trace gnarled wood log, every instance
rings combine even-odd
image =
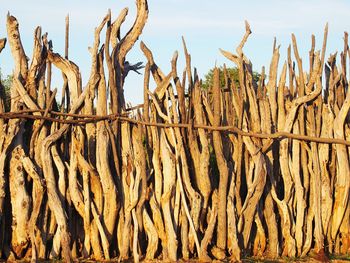
[[[138,39],[148,18],[147,0],[138,0],[135,23],[123,38],[119,32],[128,12],[125,8],[113,22],[110,10],[95,30],[93,46],[89,49],[92,61],[90,77],[83,90],[78,66],[68,59],[68,17],[66,21],[66,48],[64,56],[53,52],[51,43],[38,26],[35,30],[32,59],[28,61],[22,46],[17,19],[9,15],[7,19],[8,40],[15,63],[10,98],[0,84],[0,259],[8,260],[62,258],[66,261],[81,259],[109,260],[115,258],[122,260],[192,260],[209,261],[213,259],[239,261],[243,255],[272,258],[314,255],[325,260],[325,252],[347,254],[350,247],[349,159],[350,153],[350,132],[349,121],[350,99],[347,71],[348,35],[344,36],[344,50],[340,55],[340,67],[336,62],[336,54],[332,55],[325,66],[325,76],[323,80],[327,26],[321,52],[317,52],[314,35],[309,55],[310,67],[305,73],[294,35],[292,41],[298,72],[294,67],[290,45],[287,60],[279,73],[280,47],[274,46],[269,72],[264,67],[258,81],[253,73],[253,65],[242,50],[251,32],[249,24],[235,54],[221,50],[222,54],[237,66],[238,76],[231,76],[227,67],[223,67],[223,88],[218,67],[214,69],[212,87],[205,91],[196,69],[191,67],[191,57],[183,40],[186,64],[181,82],[178,75],[178,52],[173,53],[170,74],[164,74],[155,62],[151,50],[141,41],[141,48],[147,60],[143,85],[144,104],[126,109],[123,87],[129,71],[141,68],[140,63],[130,66],[125,57]],[[61,108],[57,108],[56,89],[51,88],[52,64],[62,72],[64,85]],[[11,100],[11,111],[6,113],[4,103]],[[105,27],[107,32],[100,47],[100,34]],[[155,89],[151,91],[150,75],[154,79]],[[7,41],[0,39],[0,53]]]

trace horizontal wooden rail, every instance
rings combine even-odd
[[[116,120],[120,122],[127,122],[135,124],[140,124],[146,126],[153,126],[163,128],[170,128],[203,129],[213,132],[211,131],[231,132],[242,136],[266,139],[281,139],[286,138],[304,141],[333,144],[338,144],[350,146],[350,141],[341,139],[322,137],[316,137],[291,133],[285,132],[277,132],[269,134],[267,133],[256,133],[242,130],[234,126],[213,126],[194,124],[193,125],[184,123],[163,123],[149,122],[133,119],[124,114],[120,115],[112,114],[103,116],[95,115],[71,114],[52,111],[48,113],[57,116],[68,116],[80,119],[68,120],[45,116],[34,116],[27,113],[40,112],[45,110],[22,110],[24,111],[14,112],[0,113],[0,118],[7,119],[27,119],[38,120],[38,119],[66,124],[77,125],[84,125],[88,123],[93,123],[107,120],[112,121]]]

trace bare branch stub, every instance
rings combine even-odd
[[[0,52],[5,48],[7,40],[6,38],[2,38],[1,40],[0,38]]]

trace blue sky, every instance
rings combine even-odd
[[[182,49],[181,36],[185,37],[189,51],[192,57],[192,63],[202,77],[216,63],[220,65],[225,64],[232,66],[219,52],[219,48],[234,51],[244,32],[244,20],[248,20],[251,26],[252,33],[244,50],[249,59],[253,62],[254,70],[261,71],[262,65],[268,69],[271,57],[273,38],[277,37],[277,43],[281,45],[280,68],[286,58],[287,48],[291,41],[291,32],[296,34],[300,51],[305,63],[304,69],[307,69],[308,53],[311,43],[311,33],[316,35],[316,48],[321,49],[324,25],[329,21],[329,34],[327,50],[327,56],[331,53],[342,50],[344,31],[349,31],[349,19],[350,1],[332,0],[295,0],[266,0],[262,1],[254,0],[241,1],[229,0],[149,0],[149,18],[141,38],[152,50],[157,63],[166,74],[170,71],[170,62],[174,51],[178,50],[180,54],[178,72],[182,72],[184,65],[184,59]],[[62,0],[58,1],[30,0],[1,0],[0,11],[0,37],[6,37],[6,15],[8,11],[18,19],[23,43],[27,55],[30,59],[32,54],[33,33],[36,26],[41,25],[44,32],[48,32],[54,46],[54,51],[63,54],[64,48],[64,25],[65,17],[69,12],[70,18],[70,59],[80,66],[84,85],[88,79],[90,67],[90,55],[87,47],[92,45],[94,29],[99,23],[110,7],[114,19],[124,7],[129,7],[129,14],[125,23],[122,28],[122,33],[126,32],[132,24],[135,17],[136,7],[134,0],[103,0],[99,1],[85,0]],[[125,89],[126,100],[133,104],[142,103],[143,77],[131,73],[126,80]],[[8,46],[0,55],[0,64],[3,74],[8,74],[12,72],[13,64]],[[137,44],[127,58],[131,62],[146,61]],[[60,88],[62,82],[59,72],[54,72],[53,86]]]

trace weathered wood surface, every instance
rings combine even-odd
[[[191,57],[183,39],[186,66],[180,79],[177,66],[178,52],[171,59],[171,70],[167,75],[158,67],[149,48],[141,41],[141,48],[147,61],[144,73],[144,105],[127,111],[123,93],[124,81],[130,70],[140,70],[140,63],[133,65],[126,61],[126,56],[141,34],[148,17],[147,0],[137,0],[137,15],[133,26],[124,37],[120,38],[120,28],[128,13],[124,8],[114,22],[110,10],[95,31],[91,54],[91,73],[87,84],[83,88],[78,65],[68,59],[68,17],[66,21],[66,49],[64,57],[54,52],[46,35],[42,35],[40,26],[34,32],[33,58],[28,61],[22,46],[18,20],[10,14],[7,19],[7,43],[11,50],[15,65],[10,97],[5,94],[0,84],[0,258],[8,260],[62,258],[68,262],[82,257],[100,260],[133,258],[135,262],[156,259],[175,261],[197,258],[201,261],[229,258],[237,262],[244,256],[276,258],[282,256],[294,257],[314,255],[321,259],[327,254],[348,254],[350,250],[350,205],[349,201],[350,173],[349,155],[350,151],[350,91],[347,78],[348,43],[346,34],[338,65],[334,54],[325,62],[327,27],[320,53],[313,39],[309,56],[310,68],[305,73],[294,34],[287,58],[279,75],[280,51],[275,44],[267,79],[264,68],[258,82],[254,81],[252,64],[242,51],[251,32],[249,23],[235,53],[220,50],[239,70],[238,85],[224,67],[225,85],[220,84],[219,69],[215,67],[213,86],[203,90],[196,70],[191,67]],[[51,67],[57,67],[63,75],[63,96],[58,104],[55,90],[51,90]],[[11,99],[10,113],[5,111],[4,102]],[[6,44],[6,39],[0,39],[0,53]],[[100,40],[104,27],[106,35],[102,46]],[[155,87],[150,87],[150,77],[154,79]]]

